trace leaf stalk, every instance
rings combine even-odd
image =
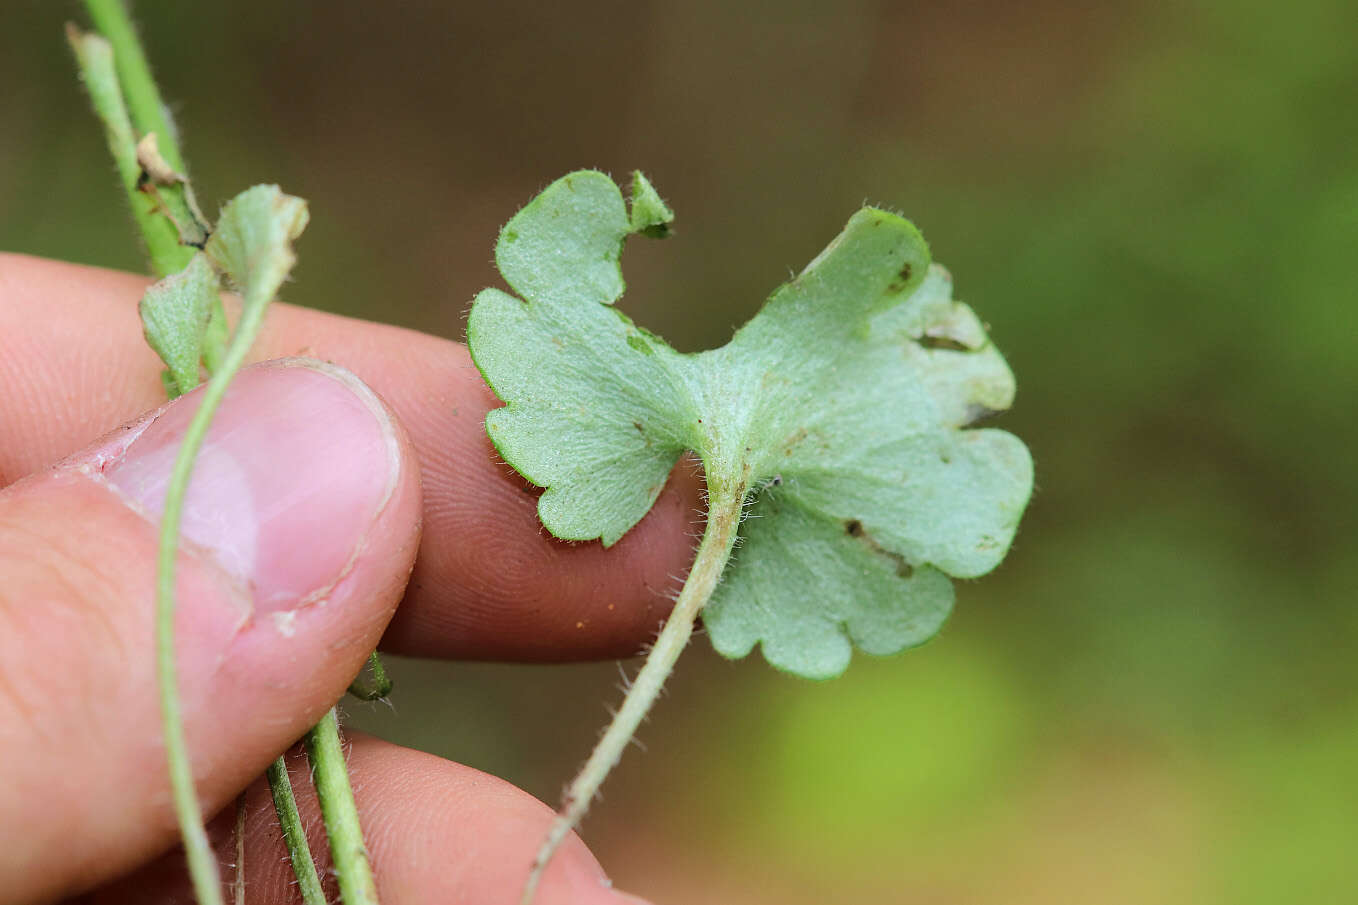
[[[307,733],[305,743],[313,772],[313,778],[327,835],[342,902],[346,905],[378,905],[377,892],[361,830],[355,801],[349,779],[339,732],[336,710],[332,708],[321,721]]]
[[[178,541],[183,505],[197,454],[205,439],[210,423],[233,377],[243,363],[259,329],[266,305],[246,306],[221,368],[208,380],[201,401],[179,447],[165,497],[158,554],[156,625],[157,634],[156,659],[166,754],[174,801],[197,899],[200,905],[221,905],[222,899],[217,862],[207,838],[192,774],[179,697],[175,651],[175,591]]]
[[[279,756],[268,769],[267,775],[276,812],[301,896],[304,905],[326,905],[326,900],[297,805],[286,763],[285,756]]]
[[[731,556],[743,508],[745,487],[710,498],[706,527],[689,574],[672,611],[614,717],[580,771],[569,785],[561,807],[534,859],[519,905],[531,905],[544,873],[559,846],[579,824],[606,777],[615,766],[659,696],[665,682],[691,638],[696,619],[712,595]]]

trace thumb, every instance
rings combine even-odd
[[[176,649],[185,726],[203,807],[210,814],[229,800],[333,704],[375,646],[402,593],[419,542],[419,472],[405,435],[376,396],[348,371],[314,361],[288,360],[243,370],[227,393],[197,460],[184,509],[177,581]],[[0,491],[0,762],[0,902],[46,899],[75,892],[117,875],[173,845],[177,834],[166,773],[154,664],[154,586],[160,512],[177,450],[202,394],[193,392],[52,468]]]

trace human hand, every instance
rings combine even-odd
[[[461,345],[413,332],[276,304],[255,350],[261,360],[303,354],[344,367],[284,360],[241,372],[215,420],[188,498],[179,563],[178,659],[185,725],[203,808],[223,813],[215,832],[224,864],[235,860],[233,801],[245,790],[245,875],[250,905],[293,902],[292,878],[260,773],[338,699],[373,647],[420,656],[551,661],[631,655],[650,637],[670,606],[671,577],[687,569],[697,480],[679,468],[649,516],[612,549],[555,542],[537,524],[534,495],[495,457],[482,428],[483,413],[495,404]],[[186,396],[151,416],[140,416],[163,402],[158,361],[142,340],[136,310],[144,278],[0,254],[0,765],[0,903],[38,902],[84,893],[89,901],[177,901],[185,887],[167,782],[155,681],[152,619],[159,494],[196,396]],[[513,902],[552,815],[547,807],[497,779],[428,755],[361,737],[353,739],[350,768],[383,902]],[[607,888],[601,868],[575,839],[557,855],[538,895],[542,904],[636,902]]]

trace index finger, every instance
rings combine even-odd
[[[424,487],[423,538],[405,598],[384,639],[383,647],[414,655],[549,661],[631,655],[653,637],[692,558],[692,537],[698,528],[701,478],[681,461],[649,515],[607,552],[597,543],[569,544],[550,537],[537,521],[536,493],[499,460],[483,429],[484,413],[498,405],[461,344],[405,329],[279,304],[272,306],[253,357],[261,359],[302,354],[339,363],[353,371],[383,397],[406,427],[421,463]],[[0,255],[0,464],[0,486],[55,461],[163,401],[159,362],[142,339],[136,305],[149,281],[143,277],[16,255]]]

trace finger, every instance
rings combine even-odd
[[[691,559],[701,482],[692,465],[679,465],[651,513],[608,552],[595,543],[569,545],[548,537],[536,518],[536,497],[497,457],[484,434],[483,414],[497,404],[460,344],[406,330],[280,305],[273,307],[256,352],[263,358],[304,353],[341,364],[355,372],[390,404],[410,433],[424,473],[425,535],[409,593],[384,645],[408,653],[466,658],[558,660],[627,655],[652,638]],[[0,257],[0,411],[0,476],[16,476],[40,467],[153,404],[160,398],[159,365],[141,338],[135,306],[146,285],[145,278],[17,256]]]
[[[215,812],[338,699],[383,631],[402,592],[418,542],[420,502],[417,469],[407,439],[373,393],[338,367],[294,360],[243,370],[224,400],[197,460],[182,520],[183,543],[177,562],[177,659],[186,733],[204,807]],[[43,899],[91,886],[167,849],[178,835],[168,793],[156,681],[153,618],[159,517],[174,456],[201,395],[196,392],[113,434],[66,461],[0,491],[0,762],[6,766],[0,798],[0,902]]]
[[[553,816],[546,806],[501,780],[430,755],[360,736],[352,739],[348,764],[382,905],[421,905],[432,902],[465,902],[480,905],[511,905],[517,901],[538,845]],[[243,800],[244,831],[238,847],[236,806],[229,806],[212,825],[226,885],[234,884],[239,859],[250,905],[289,905],[296,901],[296,885],[279,829],[267,783],[253,784]],[[604,872],[578,837],[571,835],[551,863],[535,900],[538,905],[646,905],[641,899],[610,889]],[[134,901],[148,905],[185,901],[190,889],[180,853],[160,860],[81,901],[81,905],[106,905]],[[331,863],[304,757],[289,756],[290,775],[312,851],[331,901],[336,901]]]

